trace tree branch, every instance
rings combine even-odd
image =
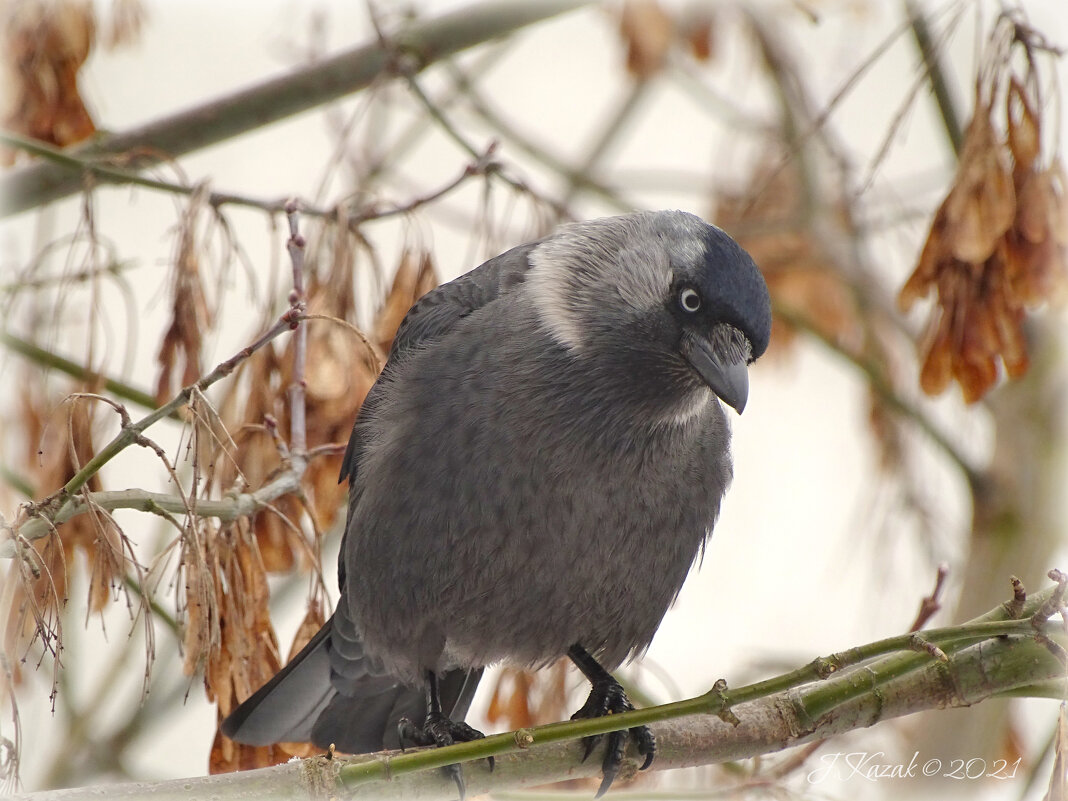
[[[57,370],[76,379],[92,383],[99,379],[103,379],[103,388],[115,396],[135,403],[149,409],[156,409],[158,405],[155,399],[150,393],[104,375],[72,360],[60,356],[6,331],[0,331],[0,344],[43,367]],[[175,415],[171,415],[176,419],[180,419]]]
[[[103,165],[85,166],[84,157],[105,158],[122,154],[138,154],[124,159],[128,168],[139,169],[219,142],[307,110],[364,88],[390,67],[390,60],[399,48],[411,55],[411,69],[416,71],[457,52],[513,32],[525,26],[582,6],[590,0],[544,0],[538,3],[488,2],[428,20],[416,22],[393,37],[388,48],[375,41],[249,88],[124,133],[102,137],[69,152],[76,162],[36,164],[13,171],[0,184],[0,217],[19,213],[77,192],[84,186],[85,171],[102,182],[125,182],[128,178]]]
[[[979,470],[971,461],[939,428],[920,406],[906,398],[893,387],[882,369],[870,358],[852,353],[814,325],[806,316],[779,303],[774,305],[774,313],[795,328],[804,332],[823,345],[831,352],[847,361],[864,374],[870,387],[888,407],[913,423],[929,438],[960,471],[972,487],[976,486],[981,478]]]
[[[923,60],[927,79],[930,84],[949,144],[958,158],[961,153],[964,135],[957,106],[950,91],[944,68],[937,48],[933,40],[927,19],[915,0],[905,0],[904,5],[906,14],[915,44]]]
[[[146,177],[133,170],[102,164],[90,157],[76,155],[53,146],[0,130],[0,144],[32,153],[58,165],[92,175],[108,183],[136,185],[168,193],[189,196],[206,188],[199,184],[188,184]],[[487,151],[464,169],[456,178],[439,188],[405,202],[384,207],[375,202],[351,209],[347,199],[333,206],[315,206],[301,199],[298,206],[303,215],[332,222],[340,222],[352,229],[365,222],[403,215],[445,196],[474,175],[487,174],[498,166],[492,160],[492,151]],[[272,199],[210,190],[205,192],[205,202],[214,208],[231,205],[257,209],[269,214],[286,212],[290,199]],[[46,364],[55,357],[45,351],[36,352],[16,337],[0,332],[0,341],[24,355],[39,358]],[[76,376],[85,369],[71,362],[72,367],[50,364]],[[0,198],[0,217],[4,217],[2,197]]]
[[[108,462],[129,445],[137,443],[145,430],[158,421],[173,414],[188,402],[194,392],[201,392],[219,380],[231,374],[238,364],[281,334],[296,327],[303,317],[292,308],[284,313],[274,325],[253,343],[218,365],[209,373],[183,389],[170,401],[136,422],[125,421],[119,433],[87,462],[60,490],[39,503],[24,507],[28,514],[23,523],[15,527],[15,537],[0,542],[0,558],[12,558],[17,554],[16,538],[31,540],[47,535],[55,526],[87,508],[87,499],[74,497],[82,492],[87,482]],[[180,499],[135,491],[141,495],[137,508],[146,508],[166,497],[181,507],[165,506],[161,502],[158,507],[169,511],[189,511]],[[282,473],[271,485],[272,498],[299,487],[299,475]],[[106,499],[116,493],[86,493],[90,498],[100,494]],[[245,505],[258,502],[254,495],[245,497]],[[198,510],[212,502],[198,501]],[[110,508],[122,508],[117,504]]]
[[[595,719],[552,724],[440,749],[360,756],[347,760],[317,757],[258,770],[202,778],[108,786],[109,798],[185,799],[192,790],[226,799],[299,796],[320,798],[336,795],[342,789],[358,798],[451,798],[456,794],[453,782],[434,767],[496,755],[495,771],[474,763],[465,770],[468,791],[474,795],[497,789],[597,775],[599,759],[582,760],[578,737],[657,721],[658,754],[651,769],[664,770],[750,758],[927,709],[972,705],[998,694],[1013,693],[1030,686],[1067,690],[1064,662],[1039,641],[1043,637],[1068,642],[1064,633],[1049,623],[1030,617],[1063,605],[1064,582],[1016,606],[1005,604],[964,625],[927,631],[922,638],[943,648],[946,662],[917,647],[916,634],[906,634],[822,658],[786,675],[729,691],[719,682],[709,693],[686,701]],[[97,796],[97,788],[16,795],[24,801],[77,801]],[[636,773],[637,762],[626,760],[624,768]]]
[[[302,474],[307,455],[305,377],[307,350],[307,325],[297,326],[294,332],[293,367],[292,381],[287,391],[290,408],[290,451],[301,463],[298,472]],[[306,298],[304,278],[304,261],[306,242],[299,230],[298,203],[294,200],[287,202],[285,209],[291,234],[286,246],[291,261],[293,284],[289,299],[291,310],[302,316],[306,313]]]

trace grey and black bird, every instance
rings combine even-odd
[[[410,743],[445,745],[483,736],[463,722],[484,667],[497,663],[539,667],[567,655],[592,683],[590,697],[574,717],[596,717],[633,708],[609,670],[646,649],[711,532],[732,473],[728,422],[720,401],[741,412],[748,395],[747,367],[767,348],[771,322],[768,288],[750,256],[725,233],[688,212],[643,212],[565,225],[546,238],[513,248],[424,296],[409,311],[396,336],[387,364],[359,412],[341,470],[350,483],[348,517],[338,565],[340,596],[334,615],[287,666],[225,719],[221,730],[236,741],[256,745],[300,740],[357,754]],[[586,741],[586,756],[600,740],[607,740],[600,794],[612,783],[631,738],[648,767],[655,754],[655,738],[641,726]],[[464,794],[462,773],[455,765],[451,772]]]

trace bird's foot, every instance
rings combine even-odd
[[[640,770],[648,768],[654,759],[656,748],[655,736],[647,726],[643,725],[624,730],[590,736],[582,739],[584,748],[583,761],[587,759],[603,738],[607,737],[607,749],[602,765],[603,780],[595,797],[600,798],[609,788],[619,771],[623,760],[628,735],[634,739],[639,753],[645,758]],[[627,697],[621,685],[609,675],[592,681],[592,690],[585,704],[572,716],[572,720],[594,718],[633,710],[634,706]]]
[[[430,712],[421,728],[417,726],[409,719],[403,716],[398,723],[398,733],[403,751],[405,743],[411,745],[444,747],[460,742],[467,742],[484,738],[484,734],[463,722],[455,722],[442,713]],[[454,781],[458,789],[460,801],[464,801],[466,794],[466,787],[461,765],[453,764],[442,768]],[[494,757],[490,756],[487,759],[491,772],[494,768]]]

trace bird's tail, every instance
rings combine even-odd
[[[321,712],[313,728],[311,739],[316,745],[324,749],[333,743],[337,749],[346,753],[364,753],[400,748],[398,721],[404,716],[418,725],[426,718],[427,707],[424,689],[395,684],[373,695],[358,697],[348,696],[337,693]],[[479,668],[470,670],[459,669],[447,671],[439,678],[439,688],[443,711],[453,720],[463,720],[468,711],[483,670]]]
[[[221,732],[237,742],[258,746],[281,742],[311,742],[324,749],[332,745],[344,753],[366,753],[400,746],[396,724],[402,716],[421,724],[427,712],[424,691],[377,676],[358,681],[347,680],[331,681],[332,623],[331,619],[280,672],[233,711],[222,723]],[[455,720],[461,720],[466,716],[482,673],[480,669],[447,671],[438,679],[443,710]]]
[[[314,724],[335,693],[330,682],[329,640],[330,626],[329,620],[296,656],[269,681],[241,704],[222,722],[221,730],[224,735],[238,742],[259,746],[280,742],[309,742]]]

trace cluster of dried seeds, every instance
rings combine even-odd
[[[1044,144],[1055,139],[1043,133],[1043,111],[1035,53],[1041,48],[1034,32],[1006,18],[994,33],[986,63],[977,82],[974,117],[968,125],[953,186],[936,213],[917,266],[899,294],[899,305],[905,310],[934,290],[937,300],[923,345],[922,387],[930,396],[942,393],[955,379],[968,403],[982,398],[998,381],[999,361],[1010,378],[1022,376],[1030,365],[1024,324],[1028,310],[1045,303],[1062,303],[1068,288],[1068,210],[1065,172],[1058,157],[1047,154]],[[1013,56],[1022,52],[1022,75]]]

